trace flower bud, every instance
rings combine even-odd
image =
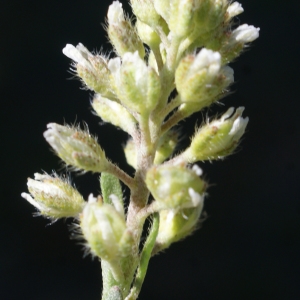
[[[180,240],[186,237],[192,233],[197,227],[203,208],[204,201],[204,197],[202,197],[200,202],[196,207],[188,208],[180,210],[164,210],[160,212],[160,220],[159,231],[156,240],[155,246],[153,252],[155,254],[164,249],[168,248],[171,244]]]
[[[194,30],[194,20],[195,4],[197,4],[193,2],[199,2],[196,0],[197,1],[191,0],[174,0],[170,2],[170,16],[168,22],[168,23],[170,30],[175,36],[180,37],[185,37]]]
[[[159,77],[153,68],[146,65],[145,61],[140,58],[137,52],[133,53],[128,52],[124,55],[122,65],[119,58],[116,58],[109,61],[109,68],[112,73],[116,92],[118,97],[124,106],[135,112],[142,114],[150,113],[156,106],[161,92],[161,85]]]
[[[226,36],[223,36],[222,46],[220,50],[221,56],[222,54],[223,63],[228,63],[240,55],[245,45],[246,44],[252,42],[259,37],[259,34],[260,28],[255,28],[255,27],[251,25],[249,25],[245,24],[241,25]]]
[[[88,88],[107,97],[114,97],[113,91],[110,84],[110,73],[107,66],[107,61],[103,56],[99,55],[94,55],[87,50],[82,44],[78,44],[75,48],[72,44],[67,44],[65,48],[63,49],[63,53],[74,61],[78,76],[79,76]]]
[[[178,139],[178,132],[174,131],[175,130],[170,130],[159,139],[159,141],[154,160],[154,164],[160,164],[168,158],[169,158],[175,149],[177,145]]]
[[[115,1],[109,6],[108,15],[108,24],[107,31],[111,42],[115,48],[117,52],[122,58],[126,52],[133,52],[138,51],[140,57],[143,58],[145,55],[145,50],[143,44],[134,28],[129,19],[125,17],[123,12],[122,5],[119,1]]]
[[[176,131],[170,130],[170,131],[163,135],[159,140],[157,148],[155,155],[154,162],[156,165],[160,164],[168,158],[170,157],[174,150],[177,145],[178,139],[178,134]],[[129,165],[136,169],[137,157],[137,155],[135,145],[132,139],[129,139],[127,142],[125,148],[124,146],[124,151],[127,162]]]
[[[228,6],[226,13],[228,15],[226,16],[228,21],[229,20],[242,13],[243,13],[244,9],[243,9],[241,4],[237,2],[234,2],[232,3]]]
[[[48,129],[44,132],[44,136],[46,140],[51,146],[55,151],[60,158],[68,165],[70,165],[77,169],[80,169],[85,171],[100,172],[104,171],[107,167],[108,163],[103,150],[102,150],[97,141],[96,138],[92,137],[88,131],[83,131],[78,128],[66,126],[59,125],[54,123],[49,123],[47,126]]]
[[[107,261],[113,261],[129,254],[133,244],[133,240],[129,231],[127,230],[124,216],[115,209],[113,205],[99,202],[93,202],[86,205],[81,216],[80,226],[82,230],[83,235],[87,242],[92,254],[97,256]]]
[[[31,194],[23,193],[20,195],[39,210],[41,215],[55,219],[59,218],[68,217],[76,217],[83,210],[85,203],[84,199],[81,195],[76,189],[72,187],[67,179],[60,179],[57,175],[51,176],[47,174],[34,173],[34,179],[28,178],[27,186],[30,193]]]
[[[168,23],[170,15],[170,0],[153,0],[154,7],[158,14],[162,16],[164,20]]]
[[[153,0],[131,0],[131,5],[134,13],[139,20],[148,25],[154,28],[158,25],[161,19],[161,17],[157,12],[154,7]]]
[[[181,165],[174,166],[170,165],[162,165],[158,166],[155,166],[148,170],[145,181],[148,188],[152,194],[156,201],[156,210],[171,209],[178,209],[194,207],[198,206],[201,201],[202,197],[206,188],[206,183],[197,176],[196,172]],[[194,195],[200,195],[198,197]]]
[[[197,55],[189,55],[182,59],[175,73],[175,81],[178,92],[183,103],[193,103],[197,104],[197,110],[209,105],[214,101],[218,95],[222,94],[223,90],[233,82],[233,71],[229,66],[221,67],[221,55],[217,52],[203,48]]]
[[[136,169],[137,165],[137,155],[135,145],[133,139],[129,138],[127,142],[125,148],[124,146],[124,151],[127,163],[132,167],[135,169]]]
[[[103,121],[111,123],[115,126],[119,127],[126,132],[132,135],[136,129],[137,123],[136,119],[130,114],[126,108],[120,104],[114,101],[108,100],[110,99],[105,98],[98,94],[94,98],[92,105],[93,108],[97,114]]]
[[[234,108],[229,108],[227,112],[218,120],[216,120],[200,128],[193,137],[189,148],[181,154],[184,161],[191,163],[193,163],[197,161],[219,159],[232,153],[237,146],[240,139],[244,133],[248,122],[248,117],[244,118],[241,116],[244,109],[243,107],[239,107],[233,115]]]
[[[228,0],[195,0],[196,4],[195,5],[195,25],[194,34],[199,36],[206,33],[211,32],[220,26],[224,21],[225,16],[228,5]]]
[[[136,25],[137,30],[140,37],[142,41],[146,44],[151,48],[159,48],[159,45],[161,42],[159,35],[148,25],[147,24],[142,22],[139,20],[137,20]]]

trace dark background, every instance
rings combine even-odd
[[[207,178],[211,184],[205,206],[209,217],[201,229],[183,242],[175,244],[163,254],[152,259],[140,299],[300,299],[300,210],[299,187],[299,46],[299,28],[297,24],[300,6],[299,1],[243,0],[244,13],[238,17],[241,23],[247,23],[261,28],[260,37],[232,66],[235,71],[234,93],[224,100],[225,106],[215,106],[210,113],[225,111],[229,106],[246,106],[245,115],[251,117],[247,133],[237,154],[223,161],[201,164]],[[99,140],[109,157],[127,171],[132,171],[125,163],[121,144],[126,142],[126,135],[109,125],[100,125],[100,119],[91,114],[90,103],[91,93],[81,90],[79,81],[71,80],[68,71],[70,60],[63,55],[61,50],[67,42],[76,45],[79,41],[91,50],[110,50],[102,24],[110,1],[57,1],[32,1],[2,0],[0,15],[0,46],[1,129],[0,238],[0,299],[60,299],[100,299],[101,280],[99,263],[89,257],[83,258],[81,246],[69,238],[70,221],[59,221],[49,227],[49,221],[40,217],[31,217],[35,209],[19,196],[26,189],[26,178],[42,170],[49,172],[60,169],[59,159],[52,154],[42,135],[48,122],[62,122],[87,121],[91,132],[99,136]],[[95,195],[99,190],[97,176],[72,174],[74,182],[85,197],[92,191]],[[188,138],[192,134],[196,118],[191,118],[182,124],[185,135],[183,146],[188,143]],[[201,113],[197,117],[201,123]]]

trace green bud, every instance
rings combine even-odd
[[[68,217],[76,217],[80,213],[81,213],[85,205],[85,201],[81,195],[76,189],[72,187],[68,180],[60,178],[55,174],[51,176],[47,174],[34,173],[34,179],[28,178],[27,186],[30,193],[31,194],[23,193],[20,195],[39,210],[41,215],[55,219],[59,218]]]
[[[151,48],[159,48],[159,45],[161,42],[159,35],[148,25],[147,24],[142,22],[139,20],[137,20],[136,25],[137,30],[140,37],[142,41],[146,44]]]
[[[168,158],[170,157],[174,150],[177,145],[178,139],[178,133],[175,131],[171,130],[168,132],[160,138],[158,144],[157,149],[155,154],[154,163],[156,165],[160,164]],[[125,148],[124,146],[124,151],[127,162],[129,165],[136,169],[137,156],[136,149],[135,145],[132,139],[129,139],[127,142]]]
[[[133,52],[138,51],[140,57],[143,58],[145,55],[145,50],[143,44],[138,35],[134,27],[131,23],[129,19],[125,17],[122,7],[122,5],[119,1],[115,1],[109,6],[108,15],[108,24],[107,31],[111,42],[115,48],[117,52],[122,58],[126,52]]]
[[[162,16],[167,23],[168,23],[170,16],[170,0],[153,0],[155,10],[159,13],[158,14]]]
[[[233,81],[233,70],[227,66],[221,67],[221,57],[219,53],[204,48],[196,55],[189,55],[182,59],[175,73],[175,83],[182,103],[192,103],[196,104],[198,110],[209,105],[218,98],[218,97]]]
[[[114,94],[110,82],[110,73],[107,64],[107,60],[103,56],[99,55],[94,55],[87,50],[82,44],[78,44],[75,48],[72,44],[67,44],[63,51],[64,54],[75,62],[77,73],[87,87],[88,88],[107,97],[114,98]]]
[[[148,170],[145,181],[148,188],[152,194],[156,201],[156,210],[171,209],[178,209],[194,207],[198,206],[201,201],[202,197],[206,188],[206,183],[198,177],[197,172],[180,165],[175,166],[169,165],[163,165],[159,166],[155,166]]]
[[[160,221],[159,230],[154,248],[153,253],[154,254],[164,249],[168,248],[171,244],[180,240],[184,238],[193,233],[199,223],[199,219],[201,215],[203,208],[204,201],[202,200],[198,206],[192,208],[188,208],[180,210],[164,210],[160,212]]]
[[[195,5],[195,14],[194,18],[195,26],[194,32],[199,36],[208,32],[210,32],[220,26],[224,22],[227,8],[228,6],[228,0],[195,0],[196,4]]]
[[[244,118],[241,116],[244,108],[240,106],[233,115],[234,108],[230,108],[219,120],[216,120],[200,128],[193,137],[189,148],[181,154],[184,161],[191,163],[198,161],[218,159],[222,158],[232,153],[237,146],[240,139],[244,133],[248,122],[248,117]]]
[[[170,157],[174,150],[177,145],[178,139],[178,132],[174,131],[175,130],[170,130],[164,135],[159,139],[159,141],[156,153],[155,152],[154,164],[158,165],[159,164],[160,164],[168,158]]]
[[[134,13],[139,20],[148,25],[152,27],[156,27],[159,24],[161,17],[157,12],[154,7],[153,2],[153,0],[131,0],[131,5]]]
[[[144,60],[140,58],[137,52],[133,53],[128,52],[124,56],[121,64],[120,58],[111,59],[108,65],[113,77],[116,93],[122,104],[129,109],[140,114],[148,114],[156,107],[161,91],[161,85],[159,77],[156,72],[152,67],[147,66]]]
[[[137,155],[135,145],[133,139],[128,139],[128,140],[125,147],[124,146],[124,151],[127,163],[135,169],[136,169],[137,163]]]
[[[168,23],[170,30],[175,36],[180,37],[185,37],[194,30],[194,13],[196,8],[195,5],[197,5],[198,0],[174,0],[170,2],[170,16],[168,22]]]
[[[224,34],[221,43],[220,53],[222,54],[223,62],[224,63],[228,63],[240,55],[242,51],[246,44],[252,42],[259,37],[259,32],[260,28],[255,28],[254,26],[246,24],[243,24],[231,32],[228,32],[225,36]]]
[[[54,123],[49,123],[47,126],[48,130],[44,132],[44,136],[46,140],[51,146],[55,151],[60,158],[68,165],[70,165],[77,169],[80,169],[85,171],[100,172],[105,171],[108,165],[108,162],[105,156],[104,152],[99,145],[96,138],[92,137],[88,131],[82,131],[81,129],[73,127],[59,125]]]
[[[126,227],[126,223],[123,215],[118,212],[113,205],[94,201],[93,197],[90,197],[89,202],[85,207],[81,216],[80,226],[82,230],[83,235],[87,242],[92,254],[97,256],[107,261],[114,261],[126,256],[130,253],[133,243],[132,236]]]
[[[98,94],[94,98],[92,105],[93,108],[97,114],[103,121],[108,122],[120,128],[126,132],[132,135],[136,129],[137,123],[136,119],[132,116],[125,107],[118,103],[105,98]]]

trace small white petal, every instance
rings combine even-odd
[[[222,115],[221,120],[222,121],[223,121],[227,119],[232,116],[233,112],[234,112],[234,108],[232,107],[231,107]]]
[[[192,169],[196,174],[197,176],[201,176],[203,173],[202,169],[197,165],[195,165],[197,164],[193,165]]]
[[[63,54],[70,58],[77,63],[88,69],[93,70],[92,66],[91,65],[87,59],[88,57],[88,52],[90,55],[90,52],[81,44],[80,44],[76,47],[70,44],[67,44],[65,48],[63,48]]]
[[[227,9],[227,11],[229,19],[230,19],[240,14],[245,10],[243,9],[241,4],[237,2],[235,2],[231,4]]]
[[[32,198],[30,194],[26,193],[22,193],[21,196],[25,199],[31,204],[39,210],[41,210],[39,211],[45,210],[46,207],[44,206],[40,203],[36,201]]]
[[[255,28],[254,26],[246,24],[243,24],[237,28],[232,32],[233,36],[232,37],[237,41],[243,43],[248,43],[253,41],[259,37],[259,32],[260,28]]]
[[[110,5],[108,10],[108,14],[107,15],[109,24],[116,25],[120,24],[123,20],[124,22],[124,13],[122,8],[122,4],[118,1],[113,1],[113,4]]]
[[[110,59],[108,63],[108,69],[112,72],[110,73],[115,73],[119,71],[121,66],[121,61],[120,57],[115,57],[117,58]]]
[[[92,194],[89,194],[88,198],[88,202],[89,204],[94,203],[96,203],[98,201],[96,197],[93,197],[95,196],[91,193]]]
[[[245,130],[246,127],[249,120],[249,119],[247,116],[246,118],[238,117],[234,122],[232,127],[229,133],[229,135],[234,135],[234,139],[237,140],[239,140],[242,135],[244,134]]]
[[[216,73],[219,71],[221,64],[221,56],[219,52],[215,52],[211,50],[204,48],[197,54],[197,55],[195,59],[191,68],[191,71],[197,71],[203,68],[210,68],[210,73]]]
[[[124,208],[121,201],[120,200],[116,195],[112,194],[109,197],[111,200],[116,210],[121,216],[125,218],[124,209]]]
[[[203,201],[203,197],[192,188],[189,188],[188,191],[192,201],[193,205],[193,207],[196,207],[200,205]]]

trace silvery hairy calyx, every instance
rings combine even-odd
[[[102,121],[113,124],[129,134],[124,150],[128,164],[136,170],[132,177],[107,158],[96,137],[90,134],[87,127],[61,125],[53,123],[48,124],[44,136],[55,152],[71,171],[100,173],[101,196],[92,194],[85,200],[66,177],[55,174],[34,174],[34,179],[28,178],[28,193],[22,193],[23,197],[35,207],[40,215],[55,220],[62,218],[73,218],[89,253],[101,261],[103,280],[102,299],[125,300],[137,299],[141,289],[151,257],[189,235],[198,227],[203,215],[204,200],[208,184],[201,178],[203,170],[195,163],[221,159],[233,153],[246,129],[248,118],[242,116],[244,108],[229,108],[220,116],[206,121],[193,135],[189,147],[180,152],[176,151],[180,137],[178,122],[218,102],[227,95],[234,80],[234,71],[228,64],[238,57],[249,44],[259,36],[259,28],[245,24],[237,26],[237,16],[243,12],[242,4],[226,0],[130,0],[134,17],[128,17],[119,1],[114,1],[108,8],[106,30],[114,51],[109,55],[91,52],[80,42],[76,47],[68,43],[62,52],[72,60],[72,69],[86,88],[94,92],[92,108]],[[147,218],[151,225],[145,234],[143,227]],[[124,199],[123,192],[125,188],[130,192],[130,199]]]

